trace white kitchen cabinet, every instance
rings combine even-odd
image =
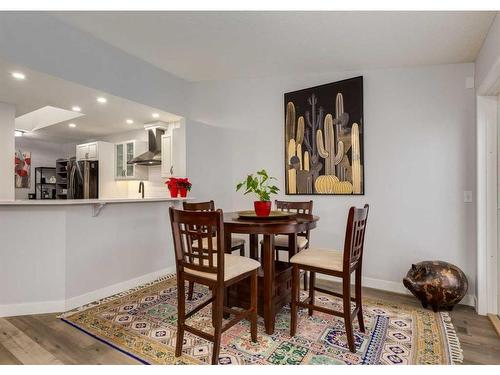
[[[162,157],[161,172],[161,177],[170,177],[174,176],[174,168],[172,155],[173,145],[173,138],[171,133],[167,133],[169,134],[162,135],[161,140]]]
[[[87,159],[97,159],[98,157],[98,146],[97,142],[93,143],[88,144],[88,155]]]
[[[139,180],[148,179],[148,169],[144,166],[127,164],[128,162],[138,155],[146,151],[146,143],[133,140],[115,144],[115,180]]]
[[[76,159],[79,160],[83,160],[86,158],[88,151],[88,146],[86,145],[77,145],[76,148]]]
[[[92,143],[81,144],[76,146],[76,156],[77,160],[97,160],[98,158],[98,142],[90,142]]]
[[[174,177],[186,177],[186,146],[185,127],[183,122],[172,124],[171,123],[162,138],[162,153],[161,176],[165,178]]]

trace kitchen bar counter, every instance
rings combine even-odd
[[[175,272],[174,253],[169,216],[169,207],[182,208],[182,201],[194,198],[162,198],[68,200],[34,200],[0,201],[0,285],[9,285],[9,288],[0,288],[0,317],[5,316],[57,312],[65,311],[153,280],[168,273]]]
[[[48,206],[71,205],[101,204],[124,203],[165,202],[177,202],[194,199],[190,197],[182,198],[159,197],[161,198],[138,198],[104,199],[86,199],[64,200],[53,200],[49,199],[43,200],[22,200],[4,201],[0,201],[0,206]]]

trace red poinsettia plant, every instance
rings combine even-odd
[[[188,191],[190,191],[192,186],[188,178],[178,178],[177,181],[177,185],[179,189],[185,189]]]
[[[177,196],[179,192],[181,197],[186,197],[187,193],[187,191],[190,191],[192,186],[188,178],[178,178],[170,177],[165,183],[170,191],[171,197],[177,197]]]
[[[177,189],[178,188],[177,181],[179,179],[171,177],[165,183],[167,186],[169,190]]]

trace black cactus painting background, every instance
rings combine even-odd
[[[363,129],[363,76],[344,80],[284,94],[285,116],[285,146],[286,194],[349,194],[360,195],[364,194]]]

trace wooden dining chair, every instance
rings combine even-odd
[[[215,211],[215,204],[213,200],[205,202],[193,202],[191,203],[183,201],[183,209],[190,211]],[[241,256],[245,256],[245,239],[237,237],[233,237],[231,240],[231,247],[230,252],[239,251]]]
[[[312,215],[313,211],[313,200],[300,202],[294,201],[285,201],[275,200],[275,206],[277,210],[290,212],[307,214]],[[275,236],[274,241],[276,253],[276,260],[279,260],[279,251],[287,252],[286,253],[289,260],[289,248],[288,243],[289,237],[285,234],[280,234]],[[297,251],[299,252],[309,247],[310,231],[309,230],[297,234]],[[304,289],[308,290],[308,281],[307,272],[304,272]],[[264,243],[261,240],[261,250]]]
[[[189,211],[204,211],[202,212],[211,211],[215,211],[215,204],[213,200],[203,202],[183,202],[183,209]],[[235,237],[231,237],[231,247],[229,250],[230,254],[234,251],[239,251],[241,256],[245,256],[245,240],[241,238]],[[194,283],[189,281],[188,300],[192,300],[193,295],[194,291]],[[209,238],[204,238],[203,241],[204,246],[206,246]]]
[[[181,356],[185,330],[186,331],[213,342],[212,364],[217,364],[219,355],[222,333],[243,319],[250,320],[252,342],[257,342],[257,296],[258,278],[257,273],[260,263],[252,259],[225,253],[223,214],[222,210],[201,212],[177,210],[170,207],[170,216],[174,242],[177,277],[178,309],[177,331],[175,357]],[[250,306],[247,310],[238,310],[224,307],[225,288],[246,278],[250,278],[251,293]],[[185,307],[185,280],[207,285],[212,291],[211,297],[186,314]],[[186,324],[186,319],[192,316],[212,302],[212,323],[215,331],[211,334]],[[223,313],[228,314],[235,314],[234,318],[222,327]],[[203,245],[203,238],[207,238],[207,246]]]
[[[348,346],[351,352],[356,352],[353,331],[353,320],[357,315],[360,331],[365,332],[362,307],[361,286],[362,263],[365,233],[369,208],[368,203],[362,208],[351,207],[348,216],[343,252],[337,250],[321,249],[307,249],[293,256],[289,261],[293,264],[292,279],[292,302],[290,335],[295,336],[297,324],[297,307],[303,307],[308,308],[308,313],[311,317],[314,310],[344,318]],[[319,273],[341,278],[343,293],[338,293],[321,288],[315,287],[315,273]],[[343,299],[343,311],[341,312],[314,304],[316,291],[332,295]],[[309,296],[304,301],[300,301],[299,270],[310,270],[310,281]],[[351,297],[351,275],[355,271],[355,298]],[[351,300],[355,302],[355,308],[351,312]]]

